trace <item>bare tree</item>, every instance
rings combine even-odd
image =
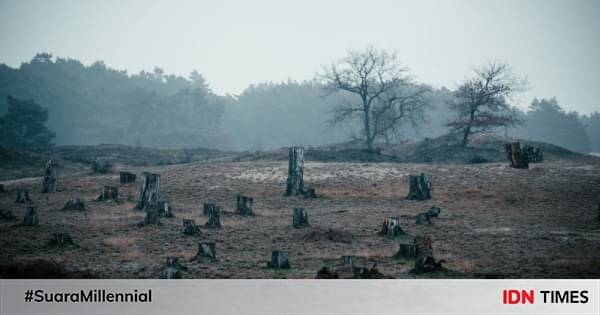
[[[357,118],[361,120],[363,126],[362,131],[368,150],[373,151],[375,140],[379,137],[383,137],[391,130],[395,129],[403,122],[410,121],[414,122],[422,118],[428,103],[425,97],[427,91],[426,87],[414,84],[406,74],[407,69],[400,66],[395,54],[370,47],[364,50],[350,51],[346,57],[324,69],[324,73],[320,75],[326,89],[333,93],[343,91],[352,95],[353,99],[346,103],[338,106],[333,113],[332,124],[346,122]]]
[[[469,136],[473,133],[490,131],[496,128],[512,126],[519,122],[517,110],[506,102],[511,98],[514,94],[526,90],[527,80],[514,75],[509,65],[501,62],[490,62],[486,66],[476,69],[473,77],[465,80],[455,91],[455,100],[450,102],[450,106],[458,116],[447,124],[455,130],[463,133],[462,145],[467,146]]]

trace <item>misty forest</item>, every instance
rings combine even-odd
[[[255,83],[239,94],[216,94],[199,69],[185,77],[166,73],[161,67],[133,74],[98,61],[87,65],[75,59],[40,53],[18,67],[0,64],[0,277],[113,278],[506,278],[600,277],[600,129],[600,112],[574,112],[552,95],[537,95],[525,110],[513,101],[535,84],[507,62],[493,59],[464,69],[464,80],[451,87],[438,87],[416,79],[410,67],[393,52],[370,45],[324,61],[311,80]]]

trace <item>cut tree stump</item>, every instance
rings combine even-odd
[[[118,198],[119,193],[118,192],[118,188],[113,186],[103,186],[101,194],[97,197],[98,202],[99,201],[112,200],[117,200]]]
[[[418,235],[414,238],[415,254],[417,258],[422,252],[429,250],[429,251],[433,251],[432,244],[432,240],[430,236],[424,235]]]
[[[431,199],[432,181],[432,175],[423,173],[419,175],[409,175],[409,191],[408,195],[405,199],[414,200],[424,200]]]
[[[307,227],[309,226],[308,219],[308,215],[304,208],[295,208],[293,213],[292,224],[294,228],[298,228]]]
[[[211,210],[217,207],[216,204],[212,203],[204,203],[203,206],[203,214],[204,216],[208,216]]]
[[[56,187],[58,178],[58,166],[54,161],[53,159],[50,159],[47,163],[45,167],[45,171],[44,176],[42,193],[51,193],[56,191]]]
[[[237,196],[237,213],[241,215],[249,216],[253,216],[254,215],[253,208],[253,198],[248,196],[244,196],[239,194]]]
[[[160,200],[160,175],[147,172],[142,172],[140,179],[141,184],[140,187],[140,194],[138,203],[136,207],[137,209],[142,210],[157,205]]]
[[[201,242],[198,247],[198,251],[196,255],[192,258],[192,260],[203,259],[203,258],[216,259],[216,253],[215,242]]]
[[[543,162],[544,158],[543,152],[544,154],[543,148],[539,147],[534,147],[530,145],[524,145],[523,149],[526,153],[528,158],[529,163],[539,163]]]
[[[28,207],[27,207],[25,215],[22,221],[19,225],[22,226],[37,226],[38,224],[38,220],[37,211],[35,207],[30,206]]]
[[[399,244],[399,248],[398,252],[394,255],[394,258],[408,259],[412,259],[416,258],[416,252],[414,240],[401,240]]]
[[[427,211],[431,219],[432,218],[437,218],[441,212],[441,208],[433,206]]]
[[[505,143],[505,151],[508,159],[512,168],[524,169],[528,169],[529,160],[528,156],[526,152],[522,150],[519,142],[512,143]]]
[[[429,249],[424,249],[426,250],[421,251],[417,257],[415,261],[414,270],[413,268],[412,273],[418,274],[437,271],[445,269],[441,265],[446,261],[442,260],[436,261],[433,255],[433,251]]]
[[[92,171],[95,173],[104,173],[102,174],[110,173],[112,172],[113,166],[110,162],[102,160],[96,159],[95,158],[92,162]]]
[[[199,227],[198,227],[193,219],[183,219],[183,233],[187,235],[201,235],[201,231]]]
[[[166,262],[164,266],[161,271],[160,278],[161,279],[181,279],[182,275],[181,271],[183,270],[187,270],[187,267],[183,266],[179,261],[179,257],[167,257]]]
[[[399,218],[397,217],[389,217],[385,219],[384,218],[381,231],[377,234],[382,235],[384,235],[390,237],[396,237],[401,236],[406,234],[401,228],[399,222]]]
[[[303,178],[304,160],[304,149],[301,147],[289,147],[289,157],[288,174],[286,190],[285,196],[296,196],[305,195],[306,191],[305,190]]]
[[[433,223],[431,219],[431,216],[429,212],[425,212],[423,213],[419,213],[416,217],[416,223],[417,225],[421,225],[426,223],[431,225]]]
[[[11,212],[13,211],[7,210],[0,210],[0,219],[5,220],[12,221],[17,219],[17,217]]]
[[[281,269],[289,269],[290,265],[288,259],[288,254],[286,251],[274,250],[271,256],[271,260],[268,264],[269,269],[270,268]]]
[[[62,209],[63,210],[86,210],[85,207],[85,205],[83,199],[79,198],[70,198]]]
[[[24,189],[21,189],[17,190],[17,197],[15,201],[15,203],[32,203],[32,201],[29,196],[29,191]]]
[[[66,233],[53,233],[52,236],[48,242],[48,246],[59,246],[74,245],[74,243],[70,234]]]
[[[162,200],[158,202],[157,206],[159,209],[159,216],[161,217],[170,218],[174,218],[175,216],[173,210],[172,204],[171,203],[167,201]]]
[[[212,228],[221,228],[220,217],[220,207],[216,206],[215,207],[211,207],[208,212],[208,220],[205,225],[206,226]]]
[[[131,173],[129,172],[121,171],[120,174],[120,183],[124,184],[131,183],[135,183],[136,179],[136,174]]]
[[[347,255],[343,255],[345,256],[341,256],[341,259],[342,265],[347,266],[349,266],[354,267],[355,263],[355,256]]]

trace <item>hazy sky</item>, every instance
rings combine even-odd
[[[556,97],[564,108],[587,113],[600,108],[600,1],[348,1],[284,1],[280,0],[258,1],[0,1],[0,62],[15,67],[38,52],[50,52],[56,56],[76,58],[87,64],[101,59],[110,67],[136,72],[160,66],[167,72],[187,76],[193,68],[202,73],[216,93],[241,93],[249,84],[267,81],[299,80],[310,79],[324,65],[344,56],[349,48],[363,48],[369,45],[397,51],[400,60],[409,67],[418,81],[453,88],[468,75],[473,66],[491,59],[503,60],[512,64],[518,75],[527,75],[532,87],[515,101],[523,108],[535,97]]]

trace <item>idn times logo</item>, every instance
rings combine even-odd
[[[502,304],[514,305],[517,304],[534,304],[538,303],[549,304],[586,304],[589,300],[589,292],[586,290],[540,290],[536,295],[536,291],[532,289],[527,290],[521,289],[504,289],[502,293]]]

